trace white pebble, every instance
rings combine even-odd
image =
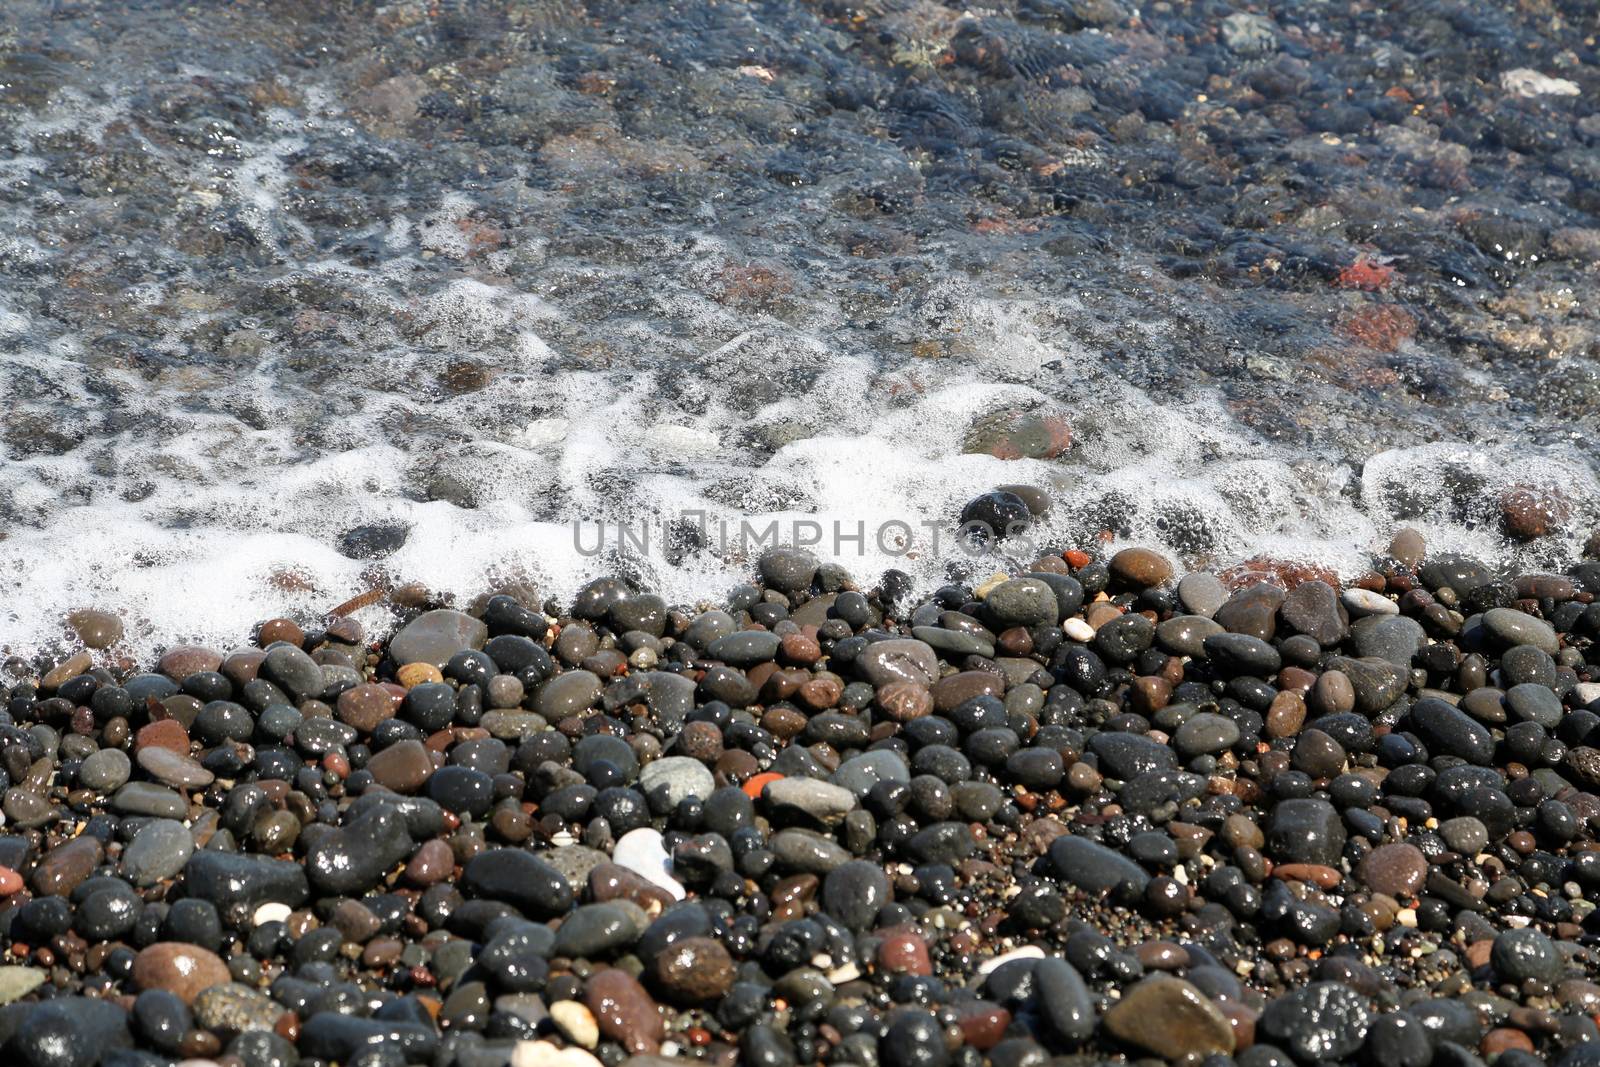
[[[518,1041],[513,1050],[509,1067],[601,1067],[600,1062],[594,1055],[580,1048],[572,1047],[559,1048],[549,1041]]]
[[[1500,81],[1502,89],[1520,97],[1533,97],[1543,95],[1572,96],[1580,95],[1581,89],[1579,85],[1568,79],[1554,78],[1528,68],[1519,68],[1502,72]]]
[[[559,1000],[549,1006],[549,1014],[557,1029],[572,1043],[590,1049],[597,1047],[599,1037],[598,1023],[587,1005],[571,1000]]]
[[[1095,635],[1095,629],[1084,619],[1074,617],[1065,621],[1062,625],[1063,632],[1070,638],[1076,641],[1085,642],[1092,641]]]
[[[1353,615],[1399,615],[1399,609],[1397,603],[1378,593],[1358,587],[1354,587],[1345,590],[1342,595],[1342,602]]]
[[[1600,682],[1582,682],[1574,685],[1573,692],[1576,704],[1581,707],[1587,707],[1600,701]]]
[[[836,985],[857,979],[862,975],[858,965],[853,962],[848,962],[826,973],[825,977],[832,983]]]
[[[276,902],[263,903],[253,914],[253,926],[259,926],[269,922],[280,921],[286,921],[291,913],[291,908],[285,904]]]
[[[983,975],[990,974],[1004,964],[1013,960],[1022,959],[1039,959],[1044,958],[1045,954],[1041,947],[1029,945],[1011,951],[986,961],[978,966],[978,974]]]
[[[617,841],[612,859],[615,863],[637,873],[652,883],[664,889],[677,900],[683,900],[687,891],[672,875],[671,857],[665,850],[661,833],[649,827],[640,827],[625,834]]]

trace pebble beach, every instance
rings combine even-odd
[[[0,23],[0,1065],[28,1067],[1600,1067],[1600,155],[1600,19],[1591,0],[1002,0],[979,8],[933,0],[391,0],[7,0]]]
[[[87,648],[5,691],[3,831],[0,835],[0,1048],[23,1067],[155,1067],[159,1064],[541,1067],[856,1064],[866,1067],[1002,1067],[1156,1060],[1209,1067],[1342,1063],[1585,1067],[1600,1056],[1596,894],[1600,892],[1599,561],[1560,574],[1499,575],[1476,559],[1433,553],[1408,529],[1349,586],[1264,561],[1248,574],[1182,573],[1152,550],[1045,553],[1022,572],[912,596],[903,574],[860,589],[844,568],[797,549],[773,549],[726,599],[688,607],[601,577],[563,607],[496,592],[463,609],[422,605],[386,640],[371,641],[349,617],[265,620],[238,647],[173,646],[154,663],[112,666]],[[90,645],[110,644],[117,620],[89,613],[73,620]]]

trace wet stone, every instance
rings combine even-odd
[[[78,772],[79,781],[84,787],[103,793],[113,792],[129,779],[132,768],[131,762],[126,754],[118,749],[101,748],[85,759]]]
[[[1559,650],[1559,641],[1554,629],[1546,622],[1511,608],[1493,608],[1483,614],[1482,625],[1497,641],[1506,646],[1531,645],[1550,655],[1555,655]]]
[[[221,910],[238,903],[253,909],[267,902],[280,903],[295,907],[305,902],[310,892],[304,868],[297,862],[254,855],[202,849],[193,854],[183,870],[187,895],[210,901]]]
[[[1452,705],[1434,698],[1424,697],[1412,706],[1409,716],[1410,725],[1432,751],[1460,758],[1478,766],[1489,766],[1494,754],[1494,742],[1489,730]]]
[[[215,775],[189,756],[175,753],[168,749],[159,747],[145,747],[138,751],[135,760],[139,766],[158,782],[176,789],[201,789],[215,780]]]
[[[1141,893],[1149,883],[1150,875],[1137,863],[1118,852],[1082,837],[1068,834],[1057,838],[1049,848],[1050,862],[1059,875],[1071,884],[1092,893],[1108,891],[1125,882],[1131,882]]]
[[[1159,553],[1146,548],[1133,547],[1121,550],[1112,557],[1109,564],[1112,575],[1129,586],[1143,588],[1160,585],[1170,580],[1174,573],[1171,563]]]
[[[1274,809],[1266,834],[1267,850],[1278,861],[1327,865],[1337,864],[1346,840],[1346,830],[1337,810],[1327,801],[1305,798],[1280,801]]]
[[[389,746],[381,750],[370,759],[366,768],[379,784],[397,793],[408,794],[417,791],[427,780],[435,769],[429,752],[420,741],[406,740]]]
[[[1282,620],[1295,632],[1311,637],[1325,648],[1338,644],[1349,632],[1346,617],[1338,592],[1325,582],[1315,580],[1301,583],[1288,593],[1279,609]]]
[[[604,958],[632,944],[643,931],[644,916],[641,910],[630,902],[618,901],[584,905],[566,917],[557,931],[553,950],[556,955],[587,959]]]
[[[327,895],[347,895],[361,892],[374,886],[393,868],[409,856],[413,848],[404,816],[392,807],[382,805],[334,832],[321,836],[306,854],[305,867],[310,883],[319,893]]]
[[[1126,991],[1104,1017],[1105,1029],[1120,1041],[1167,1060],[1177,1060],[1192,1054],[1231,1053],[1235,1045],[1234,1031],[1228,1020],[1214,1003],[1191,984],[1178,978],[1157,975],[1145,979]]]
[[[225,962],[215,954],[197,946],[176,942],[158,942],[142,949],[133,961],[132,980],[136,988],[142,990],[155,989],[173,993],[186,1004],[190,1004],[201,991],[231,981],[231,975]]]
[[[147,782],[130,782],[119,789],[112,797],[109,804],[112,809],[125,815],[140,815],[172,819],[184,819],[188,812],[188,805],[180,795],[171,789]]]
[[[894,681],[914,682],[925,686],[934,684],[938,677],[938,661],[935,651],[923,641],[904,639],[892,639],[873,643],[856,658],[855,665],[868,682],[875,686],[882,686]]]
[[[132,1044],[127,1015],[121,1007],[106,1000],[79,996],[61,996],[28,1009],[17,1017],[16,1027],[6,1047],[14,1053],[21,1067],[92,1067],[104,1057]]]
[[[673,943],[656,956],[651,972],[656,986],[670,1002],[680,1004],[701,1004],[715,1001],[727,993],[735,978],[735,963],[721,941],[708,937],[687,937]]]
[[[1099,733],[1090,740],[1088,749],[1099,758],[1101,771],[1109,777],[1126,780],[1157,771],[1177,768],[1177,756],[1169,747],[1142,735],[1122,733]]]
[[[1363,858],[1356,871],[1357,878],[1372,891],[1401,899],[1412,896],[1421,888],[1428,871],[1428,862],[1421,850],[1407,843],[1391,843],[1375,848]]]
[[[639,786],[648,796],[663,787],[667,793],[669,807],[674,808],[688,797],[697,797],[703,800],[710,797],[715,788],[715,783],[711,772],[700,761],[684,756],[674,756],[656,760],[646,765],[640,773]]]
[[[1346,677],[1354,693],[1355,709],[1370,717],[1388,708],[1404,691],[1407,676],[1402,669],[1386,660],[1368,657],[1358,658],[1337,656],[1328,658],[1326,668],[1338,671]]]
[[[622,970],[606,969],[596,973],[585,982],[584,995],[585,1003],[593,1014],[603,1035],[617,1042],[630,1054],[656,1054],[659,1050],[665,1030],[655,1002],[637,980]]]
[[[1211,618],[1227,599],[1227,590],[1218,578],[1208,572],[1192,572],[1180,580],[1177,589],[1180,602],[1185,610],[1195,616]]]
[[[1365,999],[1352,988],[1332,982],[1319,982],[1286,994],[1269,1002],[1258,1023],[1258,1029],[1304,1062],[1338,1061],[1355,1053],[1364,1042],[1371,1018]]]
[[[140,828],[123,852],[121,861],[123,873],[134,886],[141,887],[151,886],[173,877],[182,871],[193,853],[194,845],[190,830],[181,823],[174,820],[158,819],[149,822]]]
[[[1508,930],[1495,937],[1490,959],[1496,974],[1508,982],[1517,983],[1530,979],[1551,982],[1558,980],[1565,969],[1560,954],[1547,936],[1536,930],[1530,928]]]
[[[1409,669],[1414,655],[1425,641],[1425,633],[1421,625],[1410,617],[1377,615],[1359,621],[1351,627],[1350,635],[1352,643],[1359,656],[1382,659],[1402,669]]]
[[[486,851],[472,858],[464,867],[461,883],[463,891],[470,895],[509,903],[530,917],[545,918],[563,914],[571,907],[574,897],[572,887],[561,873],[531,853],[519,849],[505,848]]]
[[[488,636],[488,626],[482,621],[455,610],[439,609],[424,613],[399,630],[391,640],[388,649],[390,658],[397,664],[424,663],[442,670],[456,653],[465,650],[482,648]]]
[[[1208,713],[1201,713],[1191,717],[1180,726],[1173,737],[1173,745],[1183,758],[1191,759],[1198,755],[1219,753],[1229,749],[1240,740],[1241,732],[1237,723],[1226,716]]]
[[[999,629],[1015,626],[1029,627],[1057,622],[1057,602],[1053,590],[1042,580],[1030,578],[1017,578],[1000,584],[990,591],[984,601],[984,611]]]
[[[891,896],[889,879],[878,864],[860,860],[849,860],[828,872],[822,883],[822,900],[824,909],[851,930],[864,930],[869,928]]]

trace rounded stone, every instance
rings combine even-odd
[[[173,993],[186,1004],[191,1004],[202,990],[229,982],[232,976],[226,963],[215,954],[197,946],[179,942],[157,942],[142,949],[134,959],[131,975],[134,986],[141,990],[157,989]]]

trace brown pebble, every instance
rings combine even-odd
[[[889,718],[897,722],[906,722],[930,714],[933,709],[934,699],[928,688],[916,682],[904,681],[894,681],[879,687],[876,696],[876,704]]]
[[[821,656],[821,648],[816,638],[801,632],[784,634],[780,641],[780,655],[789,662],[807,666],[817,661]]]
[[[604,1035],[617,1042],[630,1054],[657,1055],[665,1031],[663,1022],[655,1002],[641,984],[627,972],[614,968],[607,968],[592,975],[585,984],[584,999]]]
[[[393,744],[376,753],[369,759],[366,768],[379,784],[397,793],[411,793],[418,789],[432,774],[435,768],[432,757],[424,744],[413,739]]]
[[[1428,872],[1428,861],[1420,849],[1408,843],[1390,843],[1375,848],[1362,859],[1355,872],[1358,879],[1371,890],[1398,898],[1412,897],[1422,886]]]
[[[992,1048],[1002,1040],[1012,1020],[1012,1014],[1006,1008],[981,1001],[969,1001],[956,1004],[957,1023],[963,1043],[983,1052]]]
[[[1514,1049],[1530,1053],[1534,1052],[1534,1044],[1527,1034],[1520,1030],[1502,1027],[1491,1030],[1485,1035],[1480,1044],[1480,1052],[1487,1058],[1491,1059],[1501,1053]]]
[[[404,869],[405,878],[412,884],[422,888],[438,883],[451,875],[454,864],[453,852],[443,840],[433,839],[422,844],[407,863]]]
[[[71,679],[86,672],[93,663],[88,652],[81,651],[63,660],[43,676],[39,686],[46,691],[54,691]]]
[[[218,670],[223,662],[222,654],[212,649],[193,645],[181,645],[170,649],[159,658],[157,671],[176,681],[180,682],[196,673]]]
[[[396,679],[400,684],[408,689],[427,683],[438,683],[444,681],[442,673],[436,666],[428,663],[417,662],[403,665],[396,670]]]
[[[1297,734],[1305,722],[1307,711],[1305,700],[1297,693],[1291,690],[1282,690],[1273,698],[1265,718],[1265,732],[1269,738],[1287,738]]]
[[[1319,716],[1345,713],[1355,709],[1355,689],[1348,676],[1338,670],[1328,670],[1321,674],[1312,688],[1308,704]]]
[[[1003,697],[1005,685],[1002,679],[985,671],[961,671],[940,679],[931,688],[935,709],[941,713],[948,713],[968,700],[981,696]]]
[[[1190,954],[1179,945],[1169,941],[1144,941],[1134,947],[1135,958],[1148,970],[1163,971],[1175,971],[1188,967],[1190,963]]]
[[[363,733],[370,733],[383,722],[393,717],[400,702],[393,693],[383,685],[369,683],[352,687],[339,695],[336,704],[336,715],[339,720]]]
[[[723,753],[723,738],[721,730],[713,723],[703,721],[687,722],[675,741],[677,753],[708,763],[712,763]]]
[[[1342,876],[1339,871],[1329,866],[1305,863],[1285,863],[1273,867],[1272,876],[1280,880],[1306,882],[1325,890],[1336,888],[1342,882]]]
[[[117,615],[94,609],[80,609],[67,614],[67,624],[87,648],[97,650],[109,648],[122,638],[124,631],[123,623]]]
[[[1178,1060],[1190,1055],[1201,1056],[1213,1052],[1231,1054],[1235,1048],[1234,1028],[1214,1003],[1191,984],[1180,979],[1158,974],[1145,979],[1126,990],[1123,995],[1103,1016],[1103,1025],[1114,1038],[1168,1060]]]
[[[292,620],[284,618],[276,618],[262,623],[257,633],[257,643],[264,649],[276,642],[283,642],[299,647],[304,644],[305,634],[302,628]]]
[[[627,898],[651,914],[656,914],[673,903],[674,898],[664,889],[645,879],[634,871],[609,862],[603,862],[590,870],[587,881],[590,897],[595,903]]]
[[[876,959],[879,970],[891,974],[908,974],[916,976],[928,976],[932,974],[932,966],[927,944],[919,934],[906,930],[899,930],[888,934],[879,945]]]
[[[1160,554],[1147,548],[1131,547],[1117,552],[1108,563],[1112,574],[1125,585],[1137,588],[1146,588],[1160,585],[1172,578],[1174,571],[1172,564]]]
[[[844,686],[839,679],[831,677],[814,678],[802,684],[796,694],[797,699],[811,709],[818,710],[834,707],[842,697]]]
[[[67,896],[90,876],[103,859],[104,851],[100,841],[92,835],[84,834],[49,851],[38,861],[29,879],[36,896]]]
[[[725,995],[733,983],[736,969],[730,954],[720,941],[711,937],[688,937],[672,943],[656,957],[652,971],[655,986],[674,1004],[701,1004],[716,1000]]]
[[[188,1005],[203,989],[230,982],[232,978],[226,963],[217,955],[201,947],[181,942],[157,942],[142,949],[134,959],[131,975],[133,983],[140,990],[157,989],[172,992]]]

